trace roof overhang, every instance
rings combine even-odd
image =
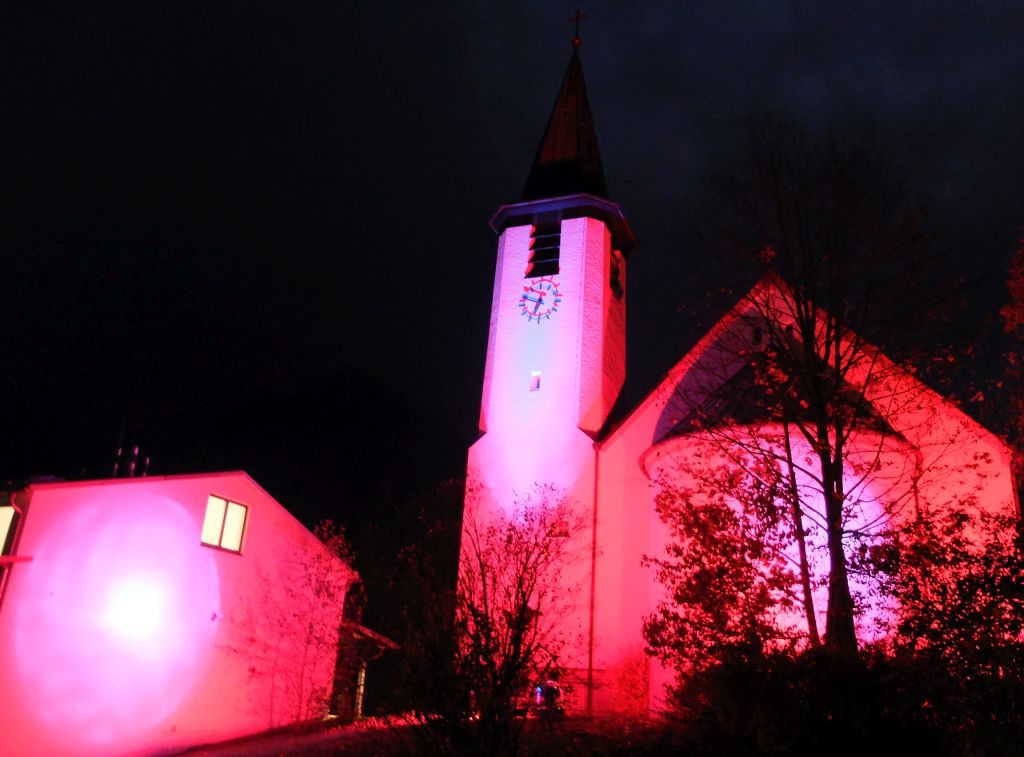
[[[343,634],[347,634],[351,640],[363,647],[365,651],[369,651],[378,656],[385,651],[399,649],[399,644],[357,622],[351,621],[343,621],[340,626],[340,630]]]

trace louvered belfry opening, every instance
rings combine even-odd
[[[530,243],[530,257],[525,277],[532,278],[555,275],[559,273],[560,229],[560,222],[538,222],[532,227]]]
[[[624,295],[624,287],[622,281],[622,265],[623,263],[621,253],[614,251],[611,256],[610,279],[610,287],[616,299],[621,300]]]

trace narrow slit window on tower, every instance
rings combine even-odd
[[[211,495],[208,498],[207,507],[201,533],[201,543],[233,552],[240,552],[247,520],[248,508],[244,505]]]
[[[624,293],[624,288],[622,282],[622,273],[621,269],[623,262],[622,257],[618,250],[613,250],[611,255],[610,266],[610,287],[616,299],[622,300]]]
[[[541,375],[541,371],[531,371],[530,388],[531,393],[540,390]]]
[[[539,223],[532,227],[530,243],[530,255],[526,273],[526,278],[534,278],[559,274],[560,231],[560,222]]]

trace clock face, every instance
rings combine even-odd
[[[552,314],[557,311],[561,300],[558,282],[552,277],[544,277],[531,280],[529,284],[525,285],[519,303],[521,314],[527,317],[529,321],[535,321],[539,324],[543,320],[550,319]]]

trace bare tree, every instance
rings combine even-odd
[[[567,640],[564,622],[578,595],[558,576],[568,569],[577,551],[574,543],[584,531],[584,524],[559,491],[540,485],[507,512],[493,509],[485,511],[478,498],[468,497],[463,526],[463,546],[459,572],[456,608],[457,666],[472,685],[482,742],[490,753],[502,753],[514,747],[512,722],[514,699],[524,695],[531,677],[545,679],[558,669],[558,655]]]
[[[410,672],[425,679],[410,700],[419,725],[412,733],[427,740],[426,748],[433,753],[514,754],[517,748],[522,721],[516,719],[517,700],[525,696],[531,681],[557,675],[559,654],[566,640],[565,620],[575,601],[575,594],[558,575],[571,566],[584,525],[560,492],[540,485],[507,511],[484,503],[484,498],[471,482],[466,499],[457,585],[451,597],[431,597],[402,644]],[[435,556],[410,551],[405,556],[416,572],[429,571]]]
[[[811,461],[795,458],[791,449],[768,449],[756,438],[752,444],[780,461],[797,539],[805,532],[800,520],[817,512],[828,554],[828,595],[824,644],[830,650],[848,653],[858,650],[855,597],[851,590],[849,540],[856,509],[846,485],[856,457],[860,479],[872,472],[872,455],[864,449],[852,453],[857,435],[866,428],[879,432],[875,445],[881,451],[888,421],[876,408],[879,395],[888,392],[891,406],[912,401],[898,393],[912,385],[894,383],[893,363],[880,359],[872,344],[890,344],[909,327],[922,323],[926,305],[935,306],[943,300],[936,290],[934,239],[926,230],[923,211],[910,206],[900,184],[892,180],[877,152],[858,141],[833,137],[815,140],[774,118],[751,122],[746,152],[738,166],[711,177],[705,234],[727,250],[744,257],[763,273],[765,286],[755,287],[741,304],[757,345],[747,344],[721,366],[730,378],[743,363],[753,364],[753,391],[745,401],[760,405],[760,421],[771,421],[783,430],[772,444],[800,439],[811,452]],[[797,467],[817,488],[818,504],[811,503],[794,482]],[[695,395],[702,409],[728,385],[716,376],[717,388]],[[731,424],[705,419],[719,435]],[[723,433],[730,445],[741,440],[734,434]]]
[[[248,673],[251,678],[261,680],[264,694],[254,704],[270,726],[324,717],[330,709],[333,677],[339,651],[339,634],[345,597],[355,577],[351,568],[352,552],[342,528],[328,519],[314,526],[314,534],[320,543],[311,542],[306,534],[292,534],[285,548],[260,576],[261,596],[247,600],[234,614],[246,645],[238,651],[252,661]]]

